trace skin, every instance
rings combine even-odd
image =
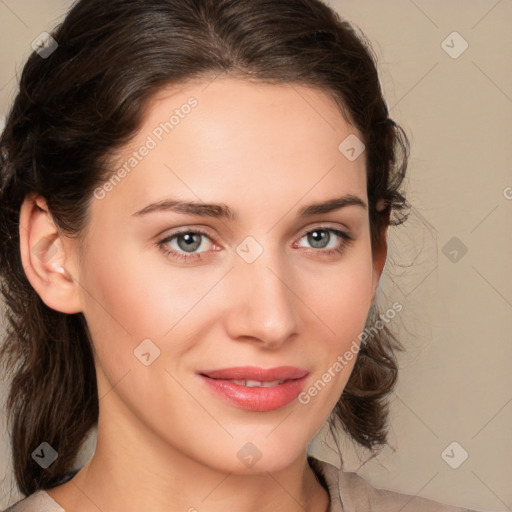
[[[112,170],[122,166],[161,122],[193,96],[199,104],[102,199],[92,199],[82,259],[78,256],[79,241],[68,238],[54,227],[42,197],[27,197],[20,215],[21,252],[26,275],[47,306],[66,313],[83,312],[88,323],[95,354],[100,409],[96,452],[72,481],[47,491],[62,507],[71,512],[145,510],[156,512],[194,510],[214,512],[236,511],[326,511],[330,498],[305,460],[307,445],[329,415],[347,383],[355,358],[305,405],[296,401],[269,412],[246,411],[215,397],[196,374],[200,370],[250,365],[266,368],[287,365],[308,369],[307,390],[356,341],[373,301],[386,256],[386,245],[371,249],[368,209],[354,205],[301,220],[296,214],[304,206],[351,193],[367,202],[365,154],[350,162],[337,148],[350,133],[358,133],[343,117],[331,98],[317,89],[295,85],[272,85],[225,77],[161,90],[150,104],[137,137],[120,152]],[[151,203],[170,198],[228,205],[237,215],[236,221],[165,211],[138,216],[132,214]],[[199,237],[201,260],[186,262],[167,255],[157,243],[181,228],[200,228],[206,229],[210,237]],[[323,226],[349,232],[354,239],[341,254],[321,254],[346,242],[332,233],[326,249],[315,245],[306,232]],[[133,352],[147,337],[160,349],[160,356],[145,367]],[[255,239],[264,252],[249,264],[235,250],[248,235]],[[251,468],[244,465],[236,454],[248,441],[257,447],[262,456]],[[54,243],[52,257],[38,257],[29,250],[45,236]],[[175,239],[166,245],[185,255],[186,244]]]

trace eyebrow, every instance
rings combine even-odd
[[[148,205],[134,213],[133,216],[144,216],[151,213],[157,212],[168,211],[185,214],[199,216],[218,218],[230,220],[237,220],[237,215],[225,204],[216,204],[193,201],[182,201],[174,199],[166,199]],[[357,196],[352,194],[346,194],[344,196],[333,198],[323,202],[311,204],[300,209],[298,213],[298,218],[305,218],[319,214],[323,214],[339,210],[349,206],[358,206],[367,209],[367,203]]]

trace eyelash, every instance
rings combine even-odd
[[[199,228],[192,229],[186,229],[175,232],[156,243],[167,256],[183,261],[200,261],[202,258],[202,253],[183,253],[170,248],[167,244],[180,235],[187,234],[198,234],[203,235],[212,241],[210,234]],[[327,231],[334,234],[343,240],[343,243],[334,249],[320,250],[311,249],[316,253],[320,253],[324,257],[331,256],[337,254],[342,254],[345,250],[355,239],[349,234],[340,230],[330,227],[322,226],[318,226],[303,233],[299,238],[299,241],[307,235],[316,231]]]

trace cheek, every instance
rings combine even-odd
[[[114,244],[103,243],[90,250],[85,258],[86,264],[81,273],[83,310],[95,349],[105,371],[111,373],[112,380],[117,380],[130,369],[137,368],[141,364],[134,356],[134,350],[146,339],[154,340],[157,347],[161,348],[159,337],[173,325],[173,309],[168,300],[161,296],[166,284],[153,282],[151,270],[140,263],[128,252],[116,250]]]
[[[318,365],[309,385],[299,402],[319,410],[320,415],[327,414],[337,401],[346,385],[357,359],[360,343],[360,336],[364,329],[367,317],[373,298],[373,267],[369,241],[364,243],[341,259],[335,270],[323,268],[321,272],[305,276],[302,282],[309,292],[307,296],[307,304],[318,317],[313,322],[314,334],[323,350],[317,352]]]
[[[365,249],[366,244],[362,244],[357,251],[348,254],[333,266],[317,266],[315,270],[304,274],[300,279],[301,292],[307,304],[318,317],[317,322],[322,325],[321,332],[327,335],[326,339],[331,340],[334,345],[341,349],[345,341],[358,335],[363,328],[373,299],[373,269],[370,251]]]
[[[182,318],[184,318],[210,286],[204,279],[200,281],[192,276],[189,269],[167,266],[163,254],[161,265],[148,264],[149,259],[143,252],[131,251],[129,244],[125,244],[127,250],[114,252],[114,247],[106,246],[87,255],[87,266],[82,278],[86,291],[83,295],[87,316],[97,323],[101,323],[103,327],[129,335],[134,339],[149,337],[161,338]]]

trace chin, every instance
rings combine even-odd
[[[277,432],[268,435],[268,430],[263,434],[251,436],[245,434],[230,441],[228,447],[218,446],[222,450],[218,457],[214,455],[213,465],[222,471],[243,474],[272,473],[282,471],[296,463],[297,461],[305,458],[309,439],[296,439],[283,430],[280,436]]]

